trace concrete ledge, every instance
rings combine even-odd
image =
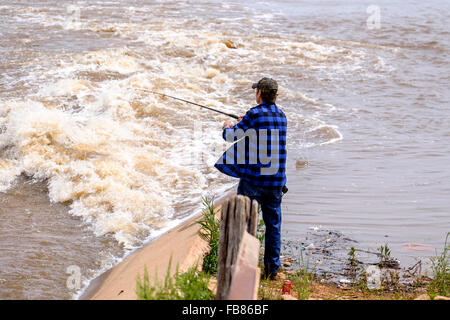
[[[146,265],[150,278],[150,283],[154,283],[155,274],[161,280],[166,274],[171,257],[172,259],[170,274],[174,274],[178,264],[180,271],[185,271],[196,263],[201,264],[204,256],[209,251],[209,246],[198,234],[200,227],[197,222],[201,219],[201,214],[192,218],[140,249],[130,255],[124,260],[92,281],[88,287],[81,296],[79,300],[133,300],[138,299],[135,292],[136,286],[136,281],[138,274],[142,279],[144,272],[144,268]],[[220,217],[220,206],[230,196],[236,193],[230,192],[213,203],[216,211],[216,216]]]

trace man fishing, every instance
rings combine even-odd
[[[286,140],[287,122],[284,112],[279,109],[275,103],[277,97],[278,85],[276,81],[270,78],[263,78],[252,86],[255,91],[257,105],[238,118],[238,123],[234,124],[230,120],[223,123],[223,138],[227,141],[238,141],[228,150],[223,155],[215,165],[218,170],[227,175],[240,178],[237,193],[258,202],[262,210],[263,219],[266,227],[265,240],[264,267],[264,278],[275,279],[280,265],[281,231],[281,208],[282,194],[287,191],[285,170],[286,158]]]

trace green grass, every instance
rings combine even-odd
[[[261,300],[281,300],[281,289],[279,283],[278,283],[267,278],[260,280],[260,284],[258,290],[258,298]]]
[[[265,234],[265,225],[263,220],[261,219],[257,227],[257,231],[256,236],[258,240],[259,240],[261,244],[264,244]]]
[[[308,269],[309,262],[304,263],[303,255],[303,251],[301,249],[300,256],[300,269],[296,273],[293,278],[294,285],[296,289],[297,293],[297,298],[300,300],[304,300],[308,299],[311,293],[311,289],[312,283],[314,279],[314,272],[309,272]]]
[[[208,288],[210,276],[206,273],[197,271],[197,266],[193,266],[183,273],[179,273],[178,266],[175,273],[172,277],[170,274],[171,262],[170,260],[164,281],[162,283],[157,280],[156,273],[153,286],[151,285],[147,269],[145,266],[143,281],[139,275],[137,276],[136,293],[139,300],[212,300],[214,297],[212,293]]]
[[[450,244],[447,243],[450,233],[447,233],[443,251],[441,254],[431,259],[432,260],[432,264],[433,278],[430,282],[428,288],[428,294],[433,298],[437,295],[445,296],[449,296],[450,292],[450,270],[449,257],[448,253],[450,249]]]
[[[351,267],[354,267],[358,265],[359,263],[356,255],[356,251],[354,247],[352,247],[349,249],[348,256],[348,261]]]
[[[178,266],[173,276],[170,275],[171,263],[171,259],[163,282],[159,282],[155,272],[154,283],[152,286],[146,266],[144,270],[143,280],[138,274],[136,282],[136,293],[139,300],[212,300],[214,297],[213,293],[208,289],[208,284],[211,276],[217,273],[218,248],[219,242],[220,223],[215,217],[214,202],[212,198],[205,198],[201,199],[205,208],[202,214],[202,219],[198,222],[200,225],[199,235],[209,243],[210,251],[204,258],[201,272],[198,272],[197,264],[183,273],[179,273]]]
[[[214,202],[214,198],[209,199],[205,197],[202,200],[203,205],[205,208],[202,214],[202,219],[198,222],[201,227],[199,231],[200,236],[206,241],[208,242],[210,249],[209,253],[204,257],[203,264],[202,268],[204,272],[211,274],[216,274],[217,272],[218,251],[219,243],[220,221],[216,220],[215,215]]]
[[[384,246],[380,246],[378,249],[378,254],[380,259],[379,264],[381,266],[385,265],[390,259],[391,261],[391,252],[389,248],[387,242]]]

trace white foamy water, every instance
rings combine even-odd
[[[442,168],[442,151],[429,144],[443,136],[448,119],[437,116],[446,109],[446,91],[442,88],[447,43],[426,38],[434,34],[441,38],[445,32],[426,20],[438,14],[434,5],[429,10],[429,16],[417,16],[423,48],[404,38],[417,28],[405,17],[400,18],[410,29],[397,30],[392,22],[400,11],[396,5],[383,4],[388,12],[381,32],[367,31],[365,6],[337,6],[327,1],[315,3],[284,1],[273,3],[257,2],[245,5],[236,2],[204,1],[113,1],[107,2],[85,1],[81,3],[47,1],[36,3],[4,3],[0,5],[0,114],[0,190],[4,195],[5,224],[0,244],[9,250],[4,256],[22,248],[14,234],[30,231],[24,262],[0,258],[0,269],[11,270],[19,263],[34,276],[57,260],[50,272],[56,276],[48,283],[44,277],[32,283],[34,290],[15,287],[23,278],[8,271],[0,275],[6,284],[0,291],[0,298],[71,298],[73,293],[65,287],[67,265],[82,266],[84,284],[137,247],[179,223],[200,209],[201,195],[222,193],[237,182],[218,173],[212,166],[226,147],[221,137],[221,124],[227,117],[139,90],[148,89],[172,95],[239,115],[255,104],[251,83],[264,76],[274,76],[280,83],[279,104],[288,116],[288,185],[290,190],[284,201],[285,237],[302,236],[304,228],[317,224],[344,229],[367,246],[384,244],[384,235],[378,235],[378,226],[394,237],[394,243],[427,242],[438,248],[444,230],[448,229],[448,205],[441,195],[449,187],[443,180],[449,170],[406,176],[399,173],[401,168]],[[38,259],[28,258],[48,249],[37,233],[55,238],[52,256]],[[38,200],[43,215],[33,214],[35,227],[25,231],[30,216],[19,214]],[[429,111],[422,115],[398,104],[415,98],[418,88],[423,88],[414,104]],[[409,187],[416,184],[423,180],[430,203],[413,204],[425,200]],[[63,232],[57,230],[81,230],[70,239],[80,251],[65,246]],[[405,220],[415,226],[417,239],[397,230]],[[428,237],[421,225],[431,220],[442,224],[428,230],[437,235]],[[61,228],[47,229],[47,222],[58,215]],[[378,222],[365,224],[368,205],[373,211],[369,215]],[[296,160],[306,161],[309,165],[298,169]],[[392,213],[399,209],[399,220],[391,221]],[[29,182],[36,182],[36,189],[26,189]],[[437,83],[430,92],[429,79]],[[384,208],[385,201],[392,201],[388,210]],[[311,14],[320,9],[324,17]],[[411,139],[424,144],[411,146]],[[408,67],[415,62],[417,67],[413,72]],[[19,200],[31,193],[27,202]],[[436,207],[427,211],[432,201]]]
[[[208,188],[204,174],[212,173],[211,179],[219,179],[219,174],[208,167],[203,171],[190,163],[192,154],[210,149],[221,142],[217,131],[220,126],[219,117],[176,102],[147,94],[137,89],[144,88],[167,93],[175,92],[180,96],[220,108],[242,113],[246,109],[248,96],[232,102],[233,93],[228,93],[237,87],[248,87],[252,80],[245,76],[250,70],[239,70],[242,75],[231,71],[257,59],[256,54],[271,60],[271,47],[259,41],[244,42],[242,38],[235,42],[222,32],[202,32],[196,29],[180,31],[169,21],[160,29],[153,30],[137,23],[104,24],[95,19],[81,24],[86,30],[115,30],[115,36],[121,38],[136,37],[140,47],[89,51],[67,56],[54,67],[44,71],[45,81],[28,99],[3,101],[1,108],[2,112],[1,126],[6,128],[1,137],[0,147],[9,150],[2,169],[2,189],[6,190],[18,175],[23,174],[48,183],[50,201],[69,204],[71,213],[91,223],[97,235],[112,233],[118,241],[128,247],[136,245],[156,228],[174,218],[173,204],[200,194]],[[323,61],[325,56],[337,54],[335,49],[310,43],[300,44],[288,38],[279,49],[281,53],[277,63],[299,64],[304,60]],[[342,138],[334,126],[329,126],[318,120],[310,119],[320,123],[320,127],[312,127],[309,132],[320,132],[317,136],[324,144]],[[63,17],[39,12],[32,21],[50,27],[49,21],[64,22]],[[195,122],[213,126],[214,132],[201,132],[201,136],[194,138]],[[307,102],[314,101],[303,94],[282,88],[281,93],[286,96],[293,95]],[[36,78],[37,74],[26,78],[30,84]],[[211,157],[214,161],[220,154],[221,148]],[[268,39],[263,41],[273,46],[276,41]],[[25,18],[36,11],[26,10]],[[298,52],[308,50],[305,57]]]

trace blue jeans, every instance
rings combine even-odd
[[[241,179],[239,183],[237,193],[249,197],[251,201],[256,200],[260,205],[262,210],[263,220],[266,226],[265,239],[264,265],[265,269],[264,271],[266,275],[271,274],[276,274],[280,266],[281,233],[281,208],[282,194],[281,187],[262,187],[253,185],[247,181]]]

